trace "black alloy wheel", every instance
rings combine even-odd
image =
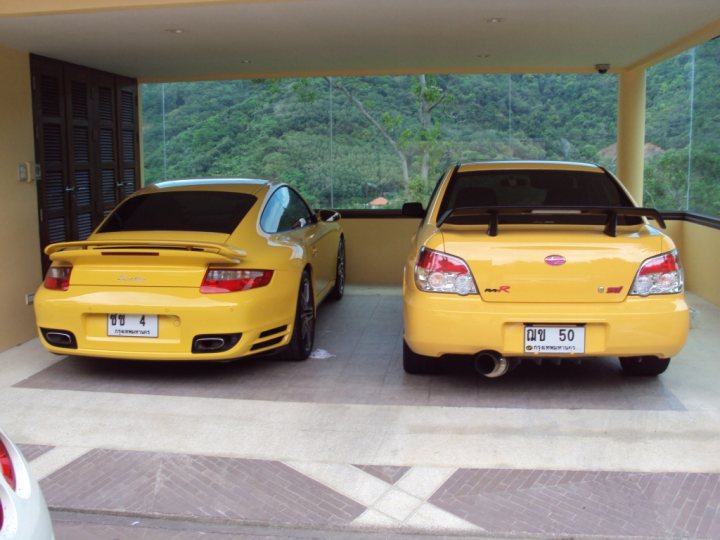
[[[336,301],[341,299],[343,297],[344,293],[346,274],[345,243],[343,236],[341,237],[338,246],[336,265],[335,285],[329,294],[329,298]]]
[[[313,349],[315,326],[315,311],[312,287],[309,273],[306,269],[302,274],[297,302],[294,326],[292,336],[289,344],[281,353],[282,359],[290,361],[304,361],[309,357]]]

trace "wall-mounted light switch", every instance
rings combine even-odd
[[[20,182],[29,183],[33,182],[36,179],[37,173],[35,164],[31,162],[24,162],[19,164],[17,169],[18,179]]]
[[[27,163],[20,163],[18,166],[18,180],[21,182],[28,182],[29,180],[30,172],[28,166],[27,168]]]

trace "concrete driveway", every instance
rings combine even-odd
[[[315,353],[306,363],[285,363],[268,356],[227,364],[141,363],[51,356],[34,340],[0,354],[0,424],[23,449],[51,507],[58,539],[324,538],[489,537],[584,537],[720,538],[720,361],[720,309],[690,295],[696,316],[689,343],[663,376],[648,379],[623,377],[615,357],[549,366],[526,363],[502,379],[490,380],[478,375],[463,361],[432,377],[410,376],[402,372],[402,302],[399,289],[350,287],[343,301],[320,307]]]

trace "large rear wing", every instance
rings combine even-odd
[[[144,240],[93,240],[89,241],[76,241],[51,244],[45,248],[45,253],[53,260],[59,260],[76,259],[83,256],[112,255],[126,255],[141,254],[146,255],[157,254],[162,251],[170,251],[175,255],[211,257],[216,256],[236,263],[246,256],[246,252],[223,244],[207,242],[195,242]]]
[[[617,236],[618,217],[634,216],[652,218],[664,229],[666,225],[661,215],[656,209],[631,207],[587,207],[579,206],[575,207],[565,206],[524,207],[506,206],[487,206],[483,207],[461,207],[445,211],[439,218],[437,222],[438,228],[446,223],[452,224],[455,218],[482,217],[488,217],[488,226],[487,235],[492,236],[497,236],[500,216],[513,216],[523,215],[532,217],[553,216],[562,216],[562,223],[573,223],[573,217],[586,217],[590,215],[605,215],[606,219],[604,223],[604,234],[613,237]],[[578,224],[585,224],[587,219],[577,219]]]

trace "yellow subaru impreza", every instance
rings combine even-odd
[[[312,212],[300,195],[286,184],[262,180],[228,179],[224,180],[182,180],[159,183],[138,191],[118,206],[85,241],[52,244],[45,249],[52,263],[34,301],[39,337],[45,348],[57,354],[152,360],[224,360],[276,350],[288,360],[305,360],[312,351],[317,304],[326,297],[337,299],[343,296],[345,279],[345,246],[338,213],[331,211]]]
[[[423,218],[405,263],[403,284],[404,302],[404,370],[409,373],[429,373],[454,355],[472,355],[477,369],[490,377],[502,375],[524,358],[577,358],[617,355],[626,374],[651,376],[662,373],[686,341],[689,326],[688,309],[683,293],[683,272],[673,240],[648,223],[648,217],[665,227],[657,210],[636,207],[627,191],[609,171],[592,164],[518,161],[470,163],[451,168],[440,180],[426,210],[418,202],[404,205],[403,214]]]

